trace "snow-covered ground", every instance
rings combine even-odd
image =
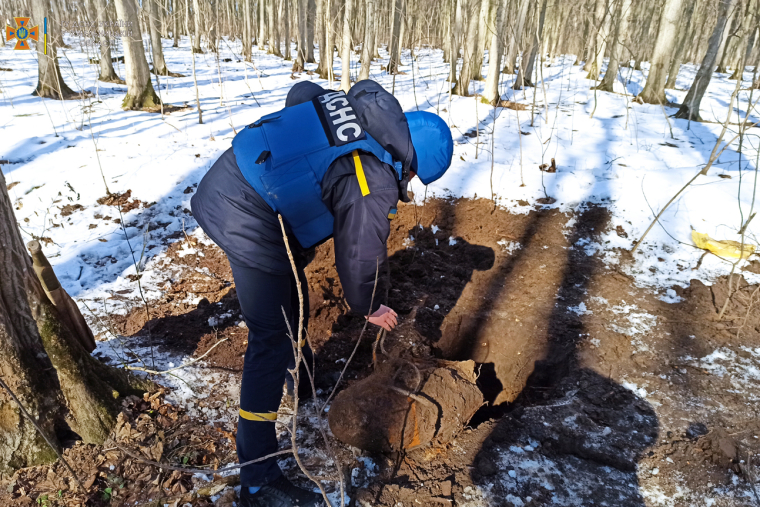
[[[92,97],[64,102],[40,99],[31,95],[37,80],[36,53],[0,48],[0,65],[13,71],[0,73],[0,159],[9,163],[1,166],[24,238],[45,238],[44,249],[68,293],[97,314],[126,312],[113,295],[137,296],[136,269],[145,272],[140,282],[146,299],[158,298],[167,280],[166,239],[188,236],[207,241],[188,212],[192,188],[245,125],[282,107],[290,85],[306,79],[330,86],[315,75],[290,75],[291,63],[255,50],[253,64],[241,62],[239,41],[222,44],[219,66],[212,52],[196,56],[197,77],[204,124],[198,124],[188,39],[178,49],[163,41],[168,68],[186,77],[152,79],[165,103],[193,108],[165,115],[120,110],[126,86],[96,82],[97,70],[75,39],[68,39],[71,49],[60,50],[63,78],[72,89],[91,91]],[[632,97],[642,89],[647,73],[623,68],[614,94],[593,91],[581,68],[572,66],[575,57],[561,58],[541,68],[545,84],[517,92],[511,89],[512,76],[503,76],[503,97],[529,105],[529,110],[493,109],[473,97],[454,97],[445,92],[448,72],[440,51],[420,48],[414,61],[405,51],[401,75],[391,77],[380,70],[385,61],[374,61],[370,76],[395,94],[405,109],[437,112],[450,124],[456,145],[452,167],[442,179],[423,190],[418,181],[413,184],[417,200],[432,196],[495,197],[500,205],[514,212],[527,212],[547,196],[557,200],[547,206],[571,212],[596,203],[610,208],[610,229],[601,242],[580,244],[590,256],[597,253],[613,264],[621,262],[619,249],[629,249],[668,200],[707,163],[727,114],[728,100],[737,82],[716,73],[703,100],[701,114],[713,123],[688,122],[667,117],[676,109],[632,103]],[[753,212],[758,142],[751,129],[739,156],[737,142],[723,152],[707,176],[699,177],[653,228],[627,270],[641,286],[652,287],[666,302],[676,302],[672,287],[696,278],[708,283],[731,270],[731,263],[707,255],[698,271],[692,271],[703,252],[691,244],[691,228],[717,239],[741,240],[737,232]],[[748,350],[741,362],[732,361],[736,352],[722,349],[692,362],[719,375],[741,371],[749,381],[757,381],[758,350]],[[173,394],[186,405],[196,393],[193,389],[208,381],[208,371],[192,367],[182,370],[182,381],[166,379],[180,389]],[[655,324],[656,317],[640,313],[632,306],[616,308],[631,324],[624,332],[635,338]],[[117,208],[95,202],[108,192],[127,192],[147,205],[119,215]],[[668,101],[681,102],[695,74],[695,66],[683,66],[678,81],[679,90],[667,90]],[[731,119],[734,124],[746,114],[751,91],[741,91]],[[99,344],[99,351],[114,356],[125,352],[114,340]],[[758,245],[760,221],[749,222],[746,242]],[[162,356],[155,362],[158,369],[174,367],[186,358]],[[205,414],[213,420],[229,420],[235,410]],[[557,173],[541,172],[538,166],[556,159]],[[64,205],[84,207],[62,216]],[[741,272],[750,282],[760,282],[760,276]],[[725,137],[733,140],[737,125],[731,126]],[[230,398],[234,398],[237,384],[229,384]],[[536,464],[552,471],[551,462]],[[482,89],[483,82],[473,82],[473,89]],[[340,74],[340,60],[336,58],[335,73]],[[745,73],[746,86],[751,82],[751,73]],[[652,505],[668,505],[652,498]],[[352,60],[352,75],[359,70]]]

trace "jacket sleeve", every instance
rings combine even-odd
[[[350,157],[342,157],[334,163],[337,167],[335,172],[342,175],[334,179],[328,193],[334,218],[334,242],[336,266],[347,302],[354,313],[365,315],[375,312],[385,301],[388,289],[388,260],[386,243],[390,233],[389,211],[397,205],[398,197],[397,184],[391,168],[370,155],[361,155],[370,193],[362,196]],[[373,299],[376,275],[378,280]]]

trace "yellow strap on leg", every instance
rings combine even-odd
[[[357,179],[363,196],[369,195],[370,191],[368,187],[362,164],[360,158],[358,150],[352,151]]]
[[[271,422],[277,420],[277,413],[254,413],[250,412],[240,409],[239,414],[241,418],[251,421],[266,422]]]

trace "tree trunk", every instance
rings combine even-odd
[[[678,74],[680,70],[687,39],[691,34],[691,21],[694,11],[699,0],[692,2],[687,2],[683,26],[680,32],[678,43],[669,68],[667,81],[665,85],[665,89],[675,89]]]
[[[258,46],[260,50],[267,40],[269,36],[267,29],[267,19],[266,0],[258,0],[258,19],[259,23],[258,40]],[[272,0],[268,0],[269,2],[274,1]]]
[[[243,54],[245,61],[251,62],[252,58],[252,13],[251,4],[252,0],[243,0],[244,5],[243,41]]]
[[[201,14],[199,6],[199,0],[193,0],[194,35],[192,49],[194,53],[202,53],[201,44],[201,35],[202,31],[201,18]]]
[[[530,4],[530,0],[520,0],[516,27],[508,26],[507,31],[508,29],[507,37],[512,39],[512,42],[509,48],[505,62],[504,73],[513,74],[516,68],[516,60],[517,56],[520,52],[525,22]]]
[[[31,259],[25,250],[17,226],[4,177],[0,171],[0,241],[4,247],[0,251],[0,375],[19,398],[26,409],[39,423],[48,438],[60,449],[58,433],[70,428],[87,443],[103,443],[115,421],[119,408],[117,397],[137,393],[151,383],[128,376],[126,372],[105,366],[86,352],[61,321],[57,310],[47,297],[32,267]],[[0,431],[4,437],[0,441],[0,472],[56,460],[56,455],[24,417],[15,403],[4,391],[0,391]]]
[[[591,72],[593,66],[595,61],[595,50],[598,39],[598,34],[601,29],[604,18],[606,14],[605,9],[607,0],[595,0],[594,9],[591,17],[590,26],[586,47],[585,63],[583,69],[587,73]]]
[[[180,37],[179,33],[180,21],[180,16],[177,3],[178,3],[178,0],[171,0],[172,15],[173,21],[173,43],[172,47],[176,48],[179,47],[179,43]]]
[[[316,28],[319,51],[319,60],[317,69],[317,73],[322,79],[327,79],[326,54],[328,52],[327,45],[327,31],[329,28],[325,13],[325,4],[326,0],[316,0]]]
[[[547,5],[547,0],[543,0],[541,4],[541,9],[538,18],[538,28],[537,32],[533,34],[533,41],[527,57],[524,56],[519,69],[518,75],[512,89],[519,89],[523,86],[533,86],[531,79],[535,63],[536,57],[541,41]]]
[[[491,38],[491,44],[489,50],[489,64],[487,77],[485,87],[483,94],[483,102],[497,106],[500,99],[500,94],[498,89],[501,72],[502,42],[506,5],[506,0],[497,0],[496,23],[495,30]]]
[[[283,60],[291,60],[291,47],[290,24],[290,5],[293,0],[281,0],[281,19],[283,20],[284,38],[284,51]],[[303,45],[300,36],[297,39],[298,53],[300,56],[302,47]],[[302,69],[297,72],[303,72],[303,63],[300,68]],[[295,0],[300,4],[302,0]],[[301,13],[299,8],[297,14]],[[300,25],[300,17],[299,20]]]
[[[157,8],[155,4],[156,0],[144,0],[144,3],[147,3],[149,17],[148,21],[150,32],[150,36],[152,49],[153,65],[153,72],[159,75],[165,76],[169,74],[164,58],[162,48],[161,35],[158,28],[159,19],[158,18]]]
[[[315,23],[316,13],[316,4],[315,0],[307,0],[306,32],[305,50],[305,59],[306,63],[316,63],[314,52]]]
[[[40,41],[36,44],[38,65],[38,83],[32,95],[37,95],[41,97],[57,99],[68,99],[77,98],[81,95],[74,92],[66,85],[61,74],[57,59],[57,50],[56,40],[62,40],[56,28],[58,23],[48,23],[48,46],[47,55],[45,52],[44,35],[40,34]],[[46,17],[51,19],[49,0],[31,0],[33,20],[42,20]]]
[[[105,0],[96,0],[98,23],[98,31],[100,34],[100,60],[99,64],[100,70],[99,80],[107,82],[126,84],[116,73],[113,67],[110,47],[111,43],[110,34],[111,30],[108,21],[107,7]]]
[[[683,0],[666,0],[660,20],[660,24],[653,54],[650,60],[650,68],[648,77],[644,88],[638,97],[639,101],[652,104],[666,104],[667,100],[664,90],[669,65],[676,39],[679,18]]]
[[[469,0],[467,6],[467,29],[463,46],[464,50],[462,56],[463,62],[459,77],[452,93],[463,96],[469,96],[469,86],[476,68],[477,62],[475,63],[480,1],[476,0]]]
[[[392,16],[393,24],[391,36],[391,43],[389,49],[389,61],[387,69],[389,74],[397,74],[399,64],[398,55],[401,42],[400,38],[401,32],[401,17],[403,0],[391,0],[391,4],[393,7],[393,11]]]
[[[364,40],[362,45],[361,68],[358,79],[360,81],[369,78],[371,59],[372,61],[372,34],[374,29],[373,22],[373,12],[374,6],[372,0],[367,0],[365,12],[365,27]]]
[[[451,4],[452,8],[450,18],[451,27],[450,42],[452,48],[451,53],[451,59],[449,73],[449,89],[457,79],[457,68],[461,43],[461,4],[462,0],[451,0]]]
[[[347,93],[351,89],[350,68],[350,58],[352,51],[351,24],[353,12],[353,0],[345,0],[344,7],[342,45],[341,62],[342,66],[341,75],[341,82],[340,89]]]
[[[743,58],[745,62],[748,61],[754,42],[754,34],[757,24],[757,0],[747,0],[747,7],[742,24],[741,40],[736,47],[736,52],[740,54],[743,52]],[[728,79],[742,79],[744,69],[735,63],[734,73]],[[741,43],[746,41],[746,46]]]
[[[724,37],[723,43],[719,52],[720,57],[716,71],[719,73],[727,73],[727,56],[729,53],[733,40],[731,36],[734,32],[738,31],[742,16],[741,15],[743,0],[738,3],[737,9],[732,14],[731,19],[732,21],[729,29]]]
[[[283,56],[280,50],[279,20],[277,18],[278,9],[277,0],[268,0],[267,9],[268,9],[269,25],[269,53],[279,57]]]
[[[126,74],[126,80],[128,88],[127,94],[122,103],[122,108],[126,110],[131,109],[140,109],[144,107],[152,107],[160,103],[159,99],[154,90],[151,82],[149,69],[145,56],[143,43],[141,35],[129,27],[138,27],[137,18],[138,14],[136,3],[132,0],[114,0],[119,20],[123,20],[127,25],[122,31],[122,42],[124,50]]]
[[[598,28],[593,47],[593,56],[591,61],[591,65],[586,78],[594,81],[598,80],[599,75],[603,64],[603,60],[605,53],[607,41],[610,32],[611,18],[614,14],[613,7],[615,2],[604,0],[600,0],[599,3],[602,7],[601,17],[597,19]]]
[[[618,17],[615,30],[614,38],[612,43],[609,61],[604,77],[597,89],[602,91],[613,92],[613,86],[616,80],[619,66],[620,55],[623,50],[628,32],[629,18],[631,14],[631,6],[632,0],[623,0],[618,11]]]
[[[491,0],[481,0],[479,17],[478,34],[474,60],[477,64],[473,66],[473,79],[479,81],[484,80],[482,70],[484,58],[484,53],[486,42],[486,37],[492,33],[493,27],[488,25],[489,12]]]
[[[682,105],[676,114],[676,118],[687,119],[701,121],[699,110],[702,98],[709,84],[715,65],[723,36],[726,26],[729,11],[734,0],[719,0],[717,21],[712,34],[708,42],[708,48],[701,65],[696,75],[693,83],[686,96]]]
[[[298,49],[297,56],[292,68],[292,72],[303,72],[306,59],[306,44],[307,6],[307,0],[296,0],[298,8],[297,13],[298,39]]]

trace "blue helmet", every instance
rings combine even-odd
[[[416,153],[417,167],[416,173],[425,185],[434,182],[444,174],[451,164],[453,153],[453,141],[450,128],[442,118],[435,114],[428,112],[419,111],[405,114],[411,135],[414,148]]]

